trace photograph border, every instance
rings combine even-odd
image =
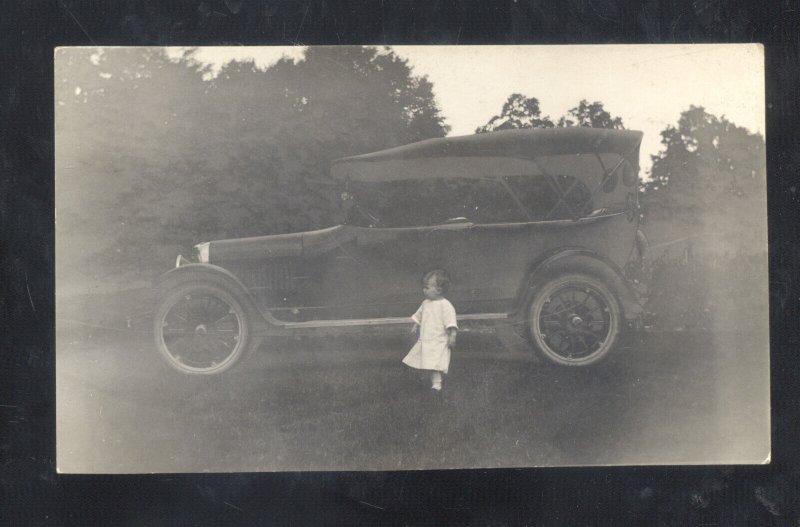
[[[212,6],[209,16],[193,2],[135,3],[135,8],[125,12],[101,1],[86,4],[64,1],[51,5],[15,6],[5,23],[19,39],[10,54],[17,72],[11,87],[18,96],[7,111],[15,127],[3,140],[12,177],[5,182],[1,210],[11,253],[3,277],[11,287],[4,336],[4,372],[11,406],[21,407],[22,424],[11,429],[4,445],[9,456],[3,471],[3,492],[13,505],[7,513],[11,523],[46,523],[52,516],[65,522],[106,523],[110,520],[202,523],[270,518],[279,523],[357,522],[362,523],[443,523],[457,518],[496,524],[571,522],[600,515],[615,520],[726,518],[735,523],[759,522],[798,516],[798,454],[791,444],[798,420],[797,385],[798,362],[793,351],[798,341],[796,205],[798,164],[796,134],[798,90],[797,16],[763,12],[743,2],[701,2],[713,11],[707,21],[700,12],[681,23],[681,10],[658,4],[652,11],[626,7],[606,14],[587,1],[545,16],[511,7],[483,10],[457,6],[452,18],[422,7],[413,17],[396,9],[389,13],[369,2],[351,2],[324,13],[308,2],[298,12],[270,14],[275,25],[290,29],[266,35],[252,19],[215,15],[213,11],[244,3],[220,0],[199,3]],[[314,473],[110,476],[64,476],[55,474],[53,217],[52,96],[52,48],[63,45],[276,44],[288,42],[307,44],[559,43],[765,42],[767,77],[767,151],[770,246],[773,463],[767,466],[728,467],[646,467],[464,470],[387,473]],[[379,497],[400,497],[387,512]],[[210,17],[221,19],[209,28],[201,24]],[[621,16],[608,22],[609,13]]]

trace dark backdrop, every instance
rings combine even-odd
[[[356,523],[488,525],[606,523],[644,524],[797,525],[800,514],[800,461],[795,444],[800,428],[800,403],[797,392],[798,364],[797,203],[800,142],[797,137],[800,9],[796,1],[653,0],[627,3],[598,0],[425,1],[334,1],[177,0],[165,1],[36,0],[24,2],[3,1],[0,22],[0,114],[2,122],[0,149],[0,224],[2,228],[0,299],[0,417],[0,523],[11,525],[208,523],[352,524]],[[670,43],[762,42],[766,45],[771,296],[773,429],[773,464],[762,467],[698,467],[546,469],[396,473],[179,475],[122,477],[56,476],[55,471],[54,407],[53,48],[59,45],[345,44],[608,43]]]

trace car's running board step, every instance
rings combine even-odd
[[[363,326],[383,325],[398,324],[407,324],[411,323],[410,317],[391,317],[389,318],[355,319],[315,320],[299,322],[288,322],[284,323],[284,327],[289,328],[309,328]],[[508,313],[482,313],[478,314],[467,314],[457,315],[457,320],[462,321],[504,319],[508,318]]]

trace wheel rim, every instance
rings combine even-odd
[[[233,303],[211,292],[194,291],[180,296],[165,310],[161,320],[160,336],[164,353],[172,364],[181,370],[194,373],[211,373],[223,369],[239,355],[242,348],[243,315]]]
[[[542,344],[547,352],[566,362],[584,362],[603,352],[612,333],[614,321],[605,295],[600,291],[585,284],[566,284],[558,287],[545,299],[535,316],[536,331]]]

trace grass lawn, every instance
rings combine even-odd
[[[271,342],[239,370],[218,377],[198,378],[173,373],[160,363],[148,339],[131,336],[124,338],[65,341],[58,354],[58,464],[61,471],[124,472],[321,470],[390,470],[626,463],[722,462],[733,452],[743,455],[762,445],[764,429],[768,433],[768,391],[764,376],[765,351],[754,350],[752,340],[745,336],[723,342],[708,334],[631,335],[603,364],[584,369],[554,367],[532,360],[530,355],[507,350],[492,334],[472,334],[461,340],[440,398],[433,395],[424,375],[401,364],[408,343],[401,337],[333,337]],[[741,429],[743,411],[753,434]],[[721,348],[736,341],[742,344],[738,351]]]

